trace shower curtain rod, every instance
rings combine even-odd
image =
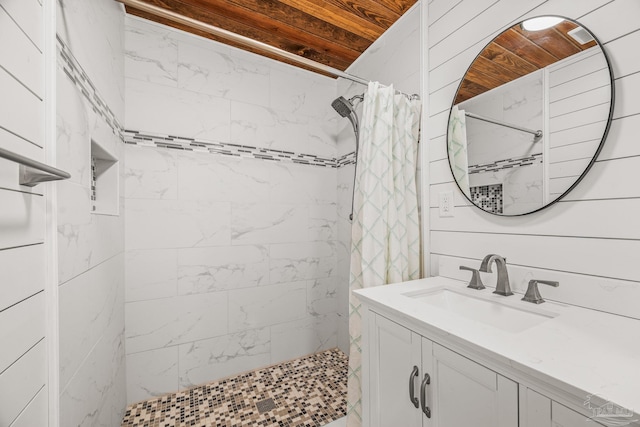
[[[249,47],[285,58],[291,61],[334,76],[344,78],[354,82],[362,84],[366,86],[369,82],[362,78],[350,74],[329,66],[294,54],[289,52],[235,33],[171,11],[144,2],[139,0],[115,0],[125,5],[132,7],[151,14],[158,17],[165,18],[173,22],[185,25],[243,45]]]
[[[542,130],[534,130],[503,122],[493,119],[485,117],[472,113],[465,111],[465,116],[479,120],[487,122],[501,126],[513,129],[532,134],[534,135],[535,139],[541,138],[543,134]]]

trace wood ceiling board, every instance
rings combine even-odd
[[[531,63],[539,68],[543,68],[557,61],[555,57],[513,28],[511,28],[503,33],[495,39],[495,43],[521,57],[526,58],[527,62]]]
[[[482,56],[478,56],[474,65],[478,72],[484,75],[491,76],[497,80],[506,82],[511,81],[528,74],[512,70],[514,69],[504,67],[498,63],[489,60]]]
[[[515,54],[492,42],[479,55],[499,65],[504,68],[508,68],[523,76],[540,69],[534,65],[531,64],[524,59]]]
[[[464,80],[474,83],[479,86],[490,88],[498,87],[510,81],[507,76],[499,75],[495,75],[487,74],[483,73],[480,69],[474,67],[473,69],[468,70]]]
[[[350,14],[340,7],[322,0],[279,0],[284,3],[297,8],[304,12],[317,18],[325,21],[366,38],[372,42],[376,40],[385,30],[376,23],[372,22],[357,15]]]
[[[139,0],[139,1],[219,28],[343,71],[350,65],[379,37],[408,10],[415,4],[418,0]],[[295,60],[284,58],[273,52],[262,52],[260,47],[228,39],[223,34],[211,35],[202,28],[192,28],[184,21],[173,22],[171,17],[155,16],[153,11],[138,5],[137,7],[127,6],[127,11],[131,14],[176,28],[306,69],[313,69],[311,64],[298,64]],[[325,69],[321,74],[331,73]]]
[[[566,36],[554,28],[542,31],[529,32],[520,28],[516,28],[517,31],[550,54],[556,58],[556,60],[560,60],[580,52],[582,50],[568,39],[571,37]]]
[[[490,89],[477,83],[473,82],[469,80],[465,79],[460,86],[460,87],[453,105],[458,104],[466,100],[474,97],[490,90]]]
[[[317,18],[277,0],[262,0],[258,1],[248,0],[188,0],[188,4],[210,10],[215,10],[217,14],[239,22],[246,23],[251,22],[264,31],[271,31],[287,37],[294,38],[301,43],[316,44],[326,43],[330,46],[339,46],[332,49],[344,52],[344,56],[355,55],[355,59],[360,53],[370,46],[371,42],[366,39],[337,26]]]
[[[345,12],[365,19],[379,26],[384,30],[390,27],[401,15],[389,9],[376,0],[319,0],[326,3],[330,3],[342,8]]]
[[[190,17],[202,22],[222,28],[295,54],[344,71],[353,61],[348,59],[335,56],[329,52],[319,50],[314,46],[308,46],[291,39],[283,37],[279,33],[268,32],[240,22],[232,20],[220,15],[216,15],[198,7],[191,6],[176,0],[145,0],[146,3]],[[196,32],[188,26],[171,24],[171,26],[196,34]],[[220,37],[207,37],[230,45],[227,40]],[[145,12],[143,17],[159,22],[157,18]],[[244,44],[236,43],[233,46],[248,50]],[[167,19],[160,23],[167,24]],[[204,35],[201,30],[197,35]],[[251,51],[257,53],[257,48]],[[129,7],[127,11],[134,9]],[[141,16],[139,12],[134,14]]]
[[[194,29],[186,25],[180,24],[167,19],[158,17],[131,7],[127,7],[127,13],[145,19],[149,20],[196,35],[237,48],[291,65],[303,69],[311,71],[330,77],[336,77],[332,75],[306,66],[302,64],[292,62],[285,58],[246,46],[242,44],[218,37],[210,33],[200,30]]]
[[[383,5],[394,12],[399,16],[401,16],[412,7],[415,1],[400,0],[379,0],[378,3]]]

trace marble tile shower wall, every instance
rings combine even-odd
[[[126,303],[127,399],[133,402],[337,346],[337,236],[336,169],[173,149],[125,145],[126,244]],[[329,105],[336,92],[335,81],[137,19],[126,19],[127,129],[138,131],[316,155],[335,159],[335,114]]]
[[[124,313],[124,219],[122,215],[98,215],[91,213],[91,141],[97,142],[116,158],[122,160],[124,151],[116,124],[124,120],[124,8],[113,1],[58,0],[57,127],[57,166],[71,174],[71,179],[57,183],[59,302],[60,426],[120,426],[126,404]],[[82,85],[76,85],[69,76],[83,76]],[[125,192],[121,185],[120,196]]]

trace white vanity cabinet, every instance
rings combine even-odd
[[[462,426],[487,427],[518,427],[518,384],[512,381],[378,314],[369,311],[369,345],[363,356],[369,359],[368,399],[363,410],[368,411],[366,419],[371,427],[419,427],[457,427]]]
[[[388,286],[380,286],[354,291],[362,303],[362,414],[364,427],[598,427],[614,425],[640,427],[640,325],[639,321],[568,305],[550,302],[541,307],[514,297],[509,298],[465,288],[467,283],[441,277],[432,277]],[[430,383],[424,382],[427,373]]]
[[[581,414],[570,409],[533,390],[521,385],[519,390],[520,408],[520,427],[604,427],[603,424],[598,423]]]

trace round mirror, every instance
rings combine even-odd
[[[496,215],[513,216],[535,212],[561,199],[583,178],[597,157],[608,131],[613,111],[613,77],[609,61],[600,43],[590,31],[576,21],[556,16],[545,16],[526,20],[511,27],[492,40],[470,65],[457,90],[450,113],[447,136],[448,157],[452,173],[460,189],[475,206]]]

